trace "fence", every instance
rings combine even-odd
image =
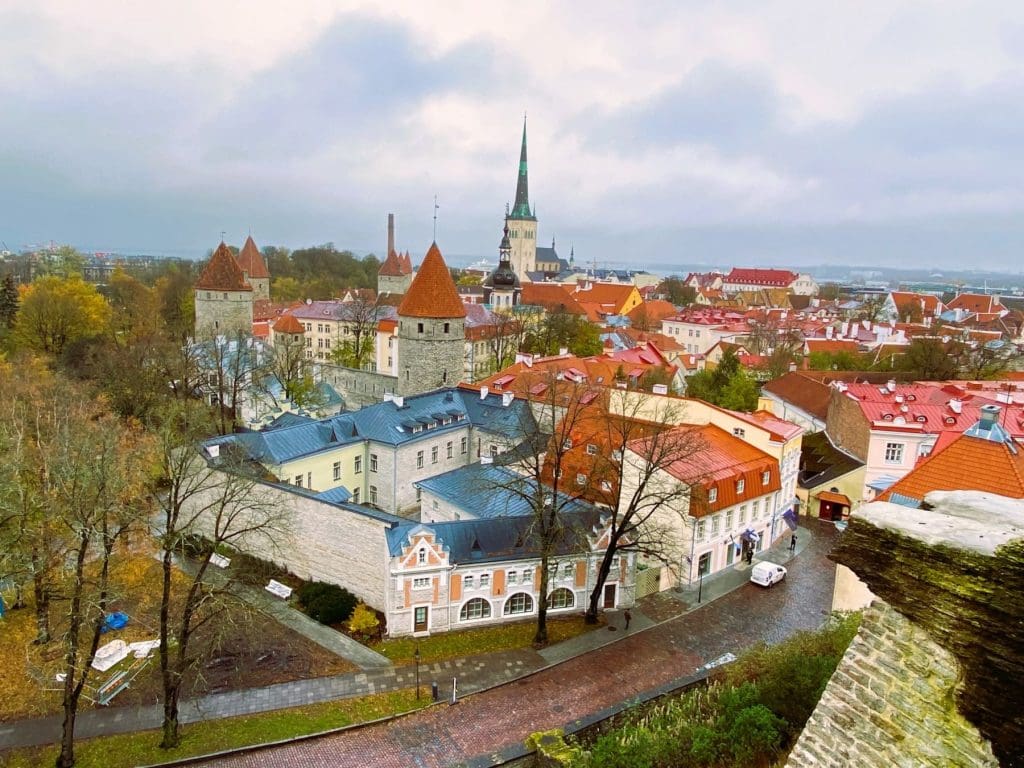
[[[660,591],[661,571],[662,567],[651,567],[637,572],[635,581],[636,587],[636,600],[645,596],[656,593]]]

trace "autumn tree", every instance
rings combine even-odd
[[[106,332],[110,315],[109,305],[92,285],[77,278],[64,279],[50,276],[41,278],[21,289],[21,306],[15,325],[15,339],[26,348],[55,355],[59,355],[69,343],[81,338],[98,336]]]
[[[167,270],[156,281],[154,287],[163,326],[168,337],[182,345],[194,334],[194,278],[191,267],[178,264]]]
[[[161,747],[174,748],[180,741],[179,705],[183,684],[200,659],[193,644],[196,633],[222,616],[226,592],[209,580],[210,561],[219,547],[272,542],[286,530],[287,513],[278,505],[270,504],[259,483],[259,471],[225,448],[214,457],[201,444],[211,429],[208,412],[197,402],[187,399],[168,403],[158,414],[154,428],[158,448],[159,490],[154,496],[159,509],[158,535],[162,573],[159,629],[163,716]],[[192,556],[192,567],[184,581],[175,579],[178,561]],[[200,538],[205,542],[198,552],[191,544]]]
[[[6,274],[0,284],[0,324],[9,329],[13,328],[20,304],[19,294],[12,274]]]
[[[490,324],[486,328],[486,343],[490,359],[488,367],[491,371],[501,370],[514,362],[517,354],[523,347],[527,334],[527,324],[521,312],[505,309],[493,311]]]

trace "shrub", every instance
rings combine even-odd
[[[279,581],[287,580],[290,576],[286,570],[272,563],[260,559],[242,552],[236,552],[231,555],[231,573],[237,580],[249,585],[263,587],[272,579]]]
[[[375,611],[368,607],[363,602],[359,602],[356,606],[349,621],[349,630],[357,636],[365,638],[375,637],[379,634],[380,622]]]
[[[357,603],[357,598],[345,589],[339,586],[322,582],[307,582],[300,586],[297,592],[297,597],[307,615],[325,625],[332,625],[346,620],[352,615]]]

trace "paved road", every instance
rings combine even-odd
[[[736,652],[762,641],[776,643],[798,630],[818,628],[827,615],[831,604],[835,565],[825,558],[836,536],[833,526],[812,521],[813,541],[789,564],[787,582],[768,590],[748,584],[691,613],[516,682],[468,698],[453,706],[438,706],[390,723],[196,764],[229,768],[276,766],[406,768],[444,768],[521,743],[532,732],[579,719],[678,678],[726,652]]]

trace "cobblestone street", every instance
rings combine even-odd
[[[469,697],[454,706],[441,705],[396,721],[274,748],[264,749],[196,764],[211,766],[394,766],[450,766],[521,743],[533,731],[557,727],[694,672],[696,668],[727,652],[737,653],[759,642],[776,643],[798,630],[817,628],[830,613],[835,565],[825,558],[837,534],[831,524],[807,521],[812,537],[805,549],[786,566],[790,569],[785,583],[767,590],[749,583],[683,616],[518,681]],[[442,691],[451,691],[451,680],[438,680]]]

